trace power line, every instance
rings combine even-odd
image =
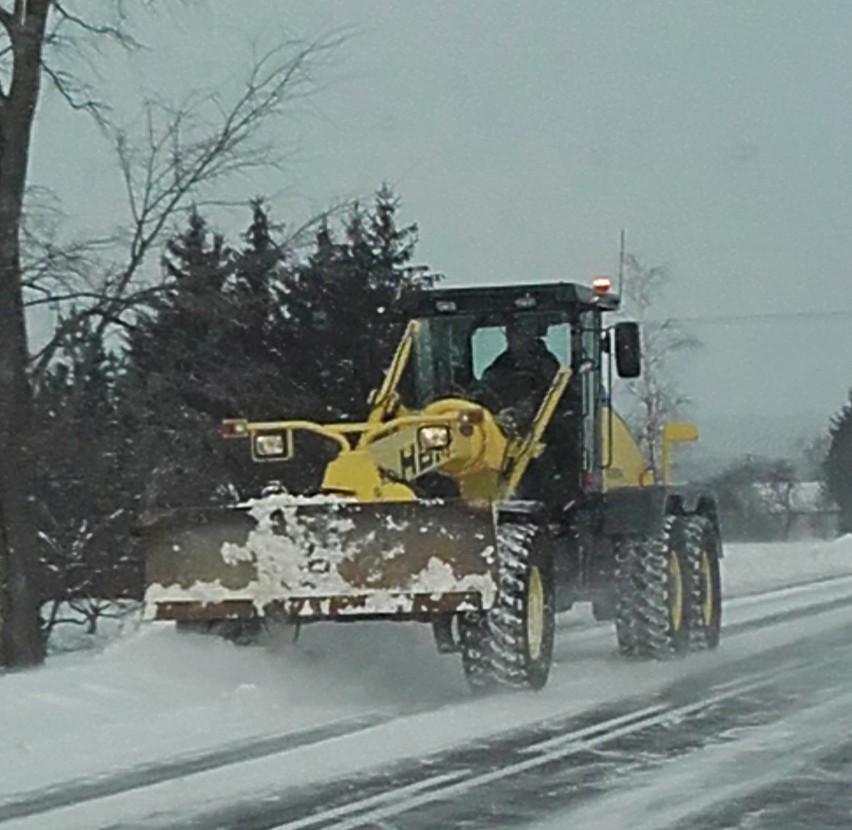
[[[791,312],[771,312],[740,314],[721,314],[717,315],[673,317],[669,319],[677,323],[709,323],[724,324],[744,322],[777,322],[803,320],[824,320],[828,318],[843,319],[852,318],[852,309],[835,309],[831,310],[810,310]]]

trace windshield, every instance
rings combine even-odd
[[[510,353],[507,324],[495,325],[493,321],[480,319],[473,315],[421,318],[408,370],[401,386],[405,403],[414,409],[440,397],[464,396],[481,382],[490,368],[495,367],[502,355]],[[561,322],[552,322],[555,316],[527,314],[516,317],[518,323],[531,331],[530,342],[553,357],[553,362],[542,368],[543,374],[542,381],[545,387],[552,377],[554,365],[571,366],[571,325]]]

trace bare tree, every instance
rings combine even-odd
[[[643,352],[643,368],[641,377],[630,384],[629,389],[635,400],[635,412],[629,417],[648,464],[659,478],[662,473],[662,432],[665,422],[679,418],[689,399],[683,394],[671,372],[671,359],[674,355],[700,347],[700,341],[684,331],[674,319],[658,317],[658,306],[671,277],[666,266],[644,266],[635,255],[627,254],[624,261],[625,273],[624,286],[625,310],[637,320],[641,328]]]
[[[15,1],[13,10],[0,5],[0,23],[7,40],[6,51],[11,57],[11,78],[0,87],[0,663],[8,665],[29,665],[43,660],[43,645],[39,628],[38,601],[34,577],[37,546],[34,523],[30,520],[27,499],[28,462],[22,436],[30,417],[31,398],[27,377],[28,346],[23,298],[21,250],[21,227],[32,131],[41,85],[43,53],[50,9],[50,0]]]
[[[797,489],[800,485],[792,463],[785,459],[776,459],[745,455],[732,463],[709,482],[718,496],[723,519],[734,537],[753,540],[789,539],[797,516]]]
[[[283,166],[287,153],[279,144],[265,139],[264,128],[269,120],[280,116],[312,89],[311,70],[318,60],[337,46],[341,40],[334,36],[319,41],[286,43],[256,59],[243,86],[229,102],[219,94],[194,95],[175,106],[162,100],[146,100],[140,120],[131,125],[108,128],[127,199],[129,216],[125,228],[111,246],[124,252],[122,257],[99,268],[99,279],[60,295],[65,303],[77,302],[76,312],[64,316],[63,323],[35,357],[34,374],[38,378],[69,331],[85,319],[96,319],[95,340],[111,328],[128,326],[131,313],[165,289],[165,284],[143,273],[143,267],[176,216],[192,206],[199,209],[212,202],[222,203],[219,189],[227,179]],[[49,291],[33,303],[56,302],[56,293]],[[295,245],[303,228],[291,237]]]
[[[273,142],[264,141],[261,126],[311,90],[310,67],[341,40],[335,37],[312,43],[288,43],[256,60],[242,91],[230,103],[218,95],[195,96],[176,106],[153,100],[145,105],[141,131],[110,126],[104,104],[73,74],[47,61],[48,49],[58,52],[90,39],[106,40],[127,48],[136,45],[126,26],[126,4],[120,0],[107,4],[113,16],[106,20],[93,10],[77,13],[62,0],[0,0],[0,31],[6,39],[0,46],[0,70],[6,73],[0,84],[0,665],[26,665],[40,662],[44,655],[34,571],[38,547],[37,531],[28,506],[30,460],[24,434],[32,405],[25,303],[25,293],[31,304],[83,301],[77,310],[66,315],[55,336],[37,356],[35,375],[46,367],[70,330],[84,319],[96,319],[95,333],[102,336],[111,326],[126,324],[126,312],[157,287],[139,280],[143,266],[174,215],[194,201],[200,202],[229,177],[280,164],[283,158]],[[44,246],[25,263],[21,246],[26,237],[24,202],[28,178],[30,144],[42,82],[47,77],[71,107],[92,114],[112,138],[129,203],[130,231],[124,237],[126,255],[101,269],[99,281],[92,283],[89,268],[75,267],[93,253],[92,242],[72,252]],[[57,257],[63,257],[63,268],[57,268]]]

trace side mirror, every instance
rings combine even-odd
[[[615,355],[617,372],[620,378],[631,379],[639,377],[641,373],[641,349],[639,325],[635,322],[620,322],[615,325]]]

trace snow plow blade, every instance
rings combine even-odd
[[[149,618],[180,620],[216,620],[236,617],[273,616],[303,621],[360,617],[420,619],[427,620],[437,614],[491,608],[496,595],[496,545],[493,515],[490,507],[472,507],[461,502],[351,502],[329,499],[300,501],[274,496],[233,508],[205,508],[164,512],[150,518],[139,527],[146,559],[146,605]]]

